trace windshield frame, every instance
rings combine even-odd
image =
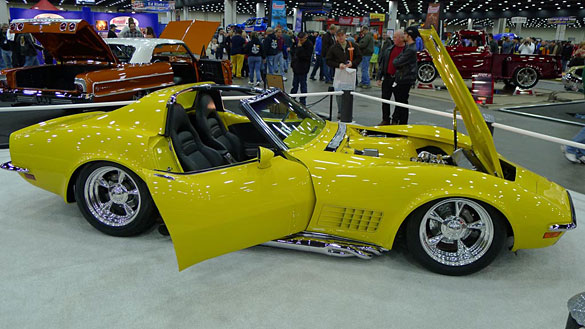
[[[277,88],[272,88],[257,96],[241,100],[241,104],[244,111],[248,117],[260,131],[265,133],[270,140],[283,151],[286,151],[290,149],[283,140],[279,138],[276,134],[268,125],[260,115],[254,110],[253,105],[255,103],[263,101],[269,98],[272,98],[280,94],[288,101],[296,103],[296,101],[283,91]],[[312,117],[313,117],[325,126],[326,126],[326,121],[311,111],[305,108],[302,108]],[[322,131],[318,134],[321,134],[323,130]],[[301,106],[303,105],[297,104]]]

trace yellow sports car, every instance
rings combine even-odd
[[[41,123],[13,133],[10,139],[11,162],[3,164],[2,168],[18,172],[29,183],[60,195],[68,202],[76,202],[88,222],[106,234],[124,236],[139,234],[153,225],[159,212],[173,240],[180,269],[222,254],[259,244],[317,252],[335,256],[369,258],[392,248],[398,235],[403,235],[414,258],[430,270],[449,275],[470,274],[488,265],[513,237],[512,250],[551,246],[567,231],[577,226],[570,195],[564,188],[510,162],[497,154],[487,125],[436,34],[423,31],[425,42],[463,117],[469,137],[441,127],[415,125],[371,127],[325,121],[279,90],[273,89],[259,94],[255,89],[205,84],[173,87],[155,92],[132,104],[111,112],[82,113]],[[239,108],[225,108],[221,96],[234,91],[256,94],[240,102]]]

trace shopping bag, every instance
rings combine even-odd
[[[357,77],[356,69],[348,68],[344,69],[336,68],[335,70],[335,74],[334,78],[333,85],[335,91],[348,90],[354,91],[356,83],[356,75]]]

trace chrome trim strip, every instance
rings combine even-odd
[[[341,143],[342,142],[347,130],[347,127],[345,123],[339,121],[338,125],[338,129],[334,136],[326,148],[325,151],[329,151],[333,152],[337,150]]]
[[[549,231],[554,232],[563,232],[575,229],[577,228],[577,224],[576,213],[571,195],[569,191],[567,191],[567,193],[570,205],[571,212],[572,222],[568,224],[554,224],[549,227]]]
[[[114,92],[106,94],[100,95],[91,94],[93,98],[108,97],[114,95],[124,94],[131,93],[136,93],[137,91],[148,90],[153,90],[151,89],[166,87],[176,85],[173,83],[170,83],[166,84],[161,84],[155,87],[149,88],[137,88],[130,90],[126,91]]]
[[[0,169],[2,169],[10,171],[14,171],[20,173],[28,173],[29,171],[29,170],[25,168],[21,168],[13,165],[11,161],[7,161],[9,162],[3,163],[0,165]]]
[[[169,175],[159,174],[156,173],[152,175],[155,175],[153,176],[164,178],[169,180],[173,180],[174,182],[175,178]]]
[[[138,79],[148,78],[160,76],[169,75],[174,75],[174,72],[167,72],[165,73],[159,73],[147,75],[145,75],[133,77],[122,79],[109,80],[103,81],[99,81],[92,84],[92,90],[95,95],[95,86],[112,82],[118,82],[131,80]]]

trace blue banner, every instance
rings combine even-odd
[[[278,28],[287,29],[287,25],[286,6],[285,1],[279,0],[273,0],[271,10],[271,28]]]
[[[175,1],[158,1],[136,0],[132,0],[132,9],[136,11],[159,12],[167,12],[175,10]]]
[[[298,9],[296,14],[295,23],[295,32],[298,33],[302,31],[302,25],[303,11],[302,9]]]

